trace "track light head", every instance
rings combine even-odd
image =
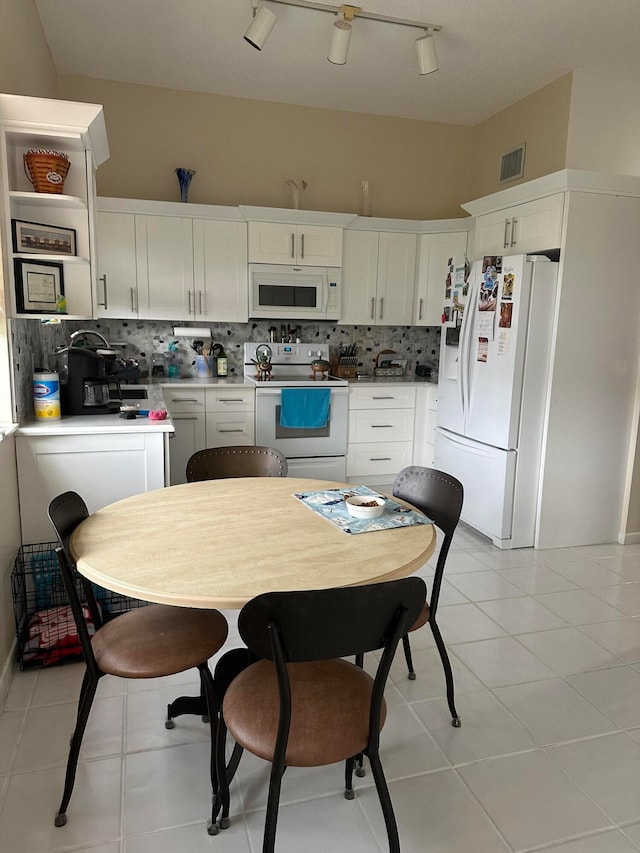
[[[261,50],[274,27],[277,21],[277,16],[270,10],[264,6],[254,7],[254,16],[250,25],[244,35],[244,39],[256,49]]]
[[[436,52],[435,41],[432,31],[426,30],[425,34],[416,40],[416,46],[420,76],[425,75],[438,71],[438,64]]]
[[[333,23],[331,42],[327,58],[332,64],[341,65],[346,64],[347,60],[352,28],[348,21],[341,19]]]

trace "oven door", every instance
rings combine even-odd
[[[331,388],[329,421],[326,426],[318,429],[287,428],[280,425],[281,389],[272,386],[268,388],[259,387],[256,391],[256,444],[269,446],[277,449],[288,458],[323,456],[345,456],[347,443],[348,387],[343,386]]]

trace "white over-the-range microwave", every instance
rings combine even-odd
[[[341,269],[328,267],[295,266],[268,264],[249,264],[249,318],[309,320],[340,320],[341,283]]]

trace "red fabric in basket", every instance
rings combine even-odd
[[[45,666],[56,663],[66,657],[77,657],[81,655],[82,651],[71,607],[67,605],[36,611],[31,617],[29,625],[29,636],[23,651],[23,661],[32,664],[38,662]],[[88,607],[83,604],[83,613],[90,635],[95,634],[95,627]]]

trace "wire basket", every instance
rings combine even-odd
[[[64,189],[64,185],[70,166],[69,158],[63,152],[41,149],[31,149],[24,154],[24,166],[25,172],[35,191],[39,193],[62,194]]]
[[[69,627],[76,634],[71,623],[67,597],[55,550],[58,545],[56,541],[21,546],[17,554],[11,576],[11,583],[17,641],[17,659],[21,670],[35,668],[82,659],[79,643],[70,642]],[[122,595],[92,584],[96,600],[106,621],[132,609],[149,603]],[[80,576],[74,568],[76,584],[81,600],[85,600]]]

